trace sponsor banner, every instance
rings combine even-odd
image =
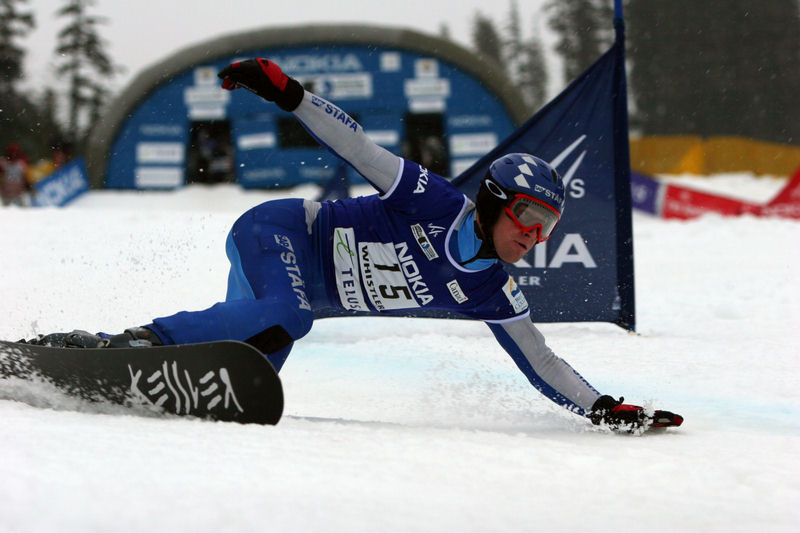
[[[184,132],[184,127],[176,124],[143,124],[139,127],[139,131],[143,136],[156,137],[181,137]]]
[[[666,184],[662,212],[662,217],[684,219],[694,218],[707,213],[715,213],[723,215],[738,215],[746,212],[755,213],[759,210],[758,206],[734,199],[693,190],[671,184]]]
[[[453,134],[449,136],[450,148],[450,156],[482,155],[489,151],[496,146],[498,142],[496,133],[487,132],[485,133]]]
[[[265,132],[263,133],[253,133],[240,135],[237,139],[237,148],[240,150],[248,150],[260,148],[275,148],[277,145],[277,138],[275,134],[271,132]]]
[[[689,219],[698,217],[708,213],[714,213],[725,216],[736,216],[746,214],[757,216],[772,216],[786,218],[800,218],[800,170],[779,194],[766,205],[754,204],[732,198],[687,188],[671,183],[663,183],[644,175],[632,172],[631,189],[632,207],[666,218]]]
[[[396,52],[384,52],[380,54],[380,65],[379,67],[381,72],[397,72],[401,70],[402,64],[402,57],[400,53]]]
[[[409,98],[422,97],[436,97],[445,98],[450,96],[450,80],[445,78],[416,78],[406,80],[404,86],[405,95]]]
[[[230,91],[224,90],[215,84],[211,85],[192,86],[188,87],[184,90],[184,100],[186,105],[190,107],[195,105],[212,104],[219,106],[224,106],[230,101]]]
[[[207,69],[195,69],[195,82],[199,81],[198,85],[187,87],[184,91],[184,102],[188,109],[188,115],[191,120],[220,120],[226,118],[226,107],[230,100],[231,96],[230,91],[225,90],[218,86],[216,82],[212,85],[205,82],[204,73]]]
[[[336,101],[351,99],[364,98],[373,98],[373,82],[371,74],[367,73],[354,73],[352,74],[333,74],[300,79],[298,80],[306,87],[310,81],[314,93],[324,98]]]
[[[281,182],[286,178],[287,174],[286,170],[281,167],[266,167],[264,168],[248,168],[243,171],[241,175],[241,179],[244,184],[252,183],[256,184],[261,183],[266,181]]]
[[[200,104],[189,107],[188,117],[193,120],[221,120],[226,118],[226,114],[225,107],[212,104]]]
[[[366,131],[365,129],[365,133],[370,140],[381,146],[395,146],[399,144],[400,140],[400,133],[396,130],[376,130]]]
[[[422,58],[414,61],[414,70],[416,78],[439,78],[439,64],[438,60],[431,58]]]
[[[210,66],[206,66],[204,67],[199,67],[195,68],[193,73],[194,77],[194,82],[196,86],[211,86],[218,89],[219,84],[219,80],[217,76],[217,68]]]
[[[416,113],[443,113],[446,109],[446,105],[444,99],[438,98],[418,97],[409,100],[409,111]]]
[[[642,174],[631,172],[631,193],[632,207],[655,215],[660,215],[661,197],[663,189],[659,182]]]
[[[351,53],[340,54],[334,53],[316,54],[308,53],[306,54],[276,55],[271,55],[270,59],[280,66],[283,71],[297,78],[297,75],[302,73],[329,72],[364,71],[365,69],[357,54]]]
[[[762,214],[765,216],[780,216],[788,218],[800,218],[800,167],[798,167],[787,184],[767,205],[762,208]]]
[[[35,193],[33,205],[38,207],[51,206],[64,206],[85,192],[89,190],[88,176],[83,158],[77,158],[38,182],[34,185]]]
[[[186,147],[180,142],[139,142],[136,147],[136,163],[182,164],[184,161]]]
[[[448,125],[452,128],[484,128],[492,126],[492,117],[489,115],[456,115],[448,118]]]
[[[151,166],[149,167],[137,167],[135,170],[135,183],[137,188],[177,188],[184,184],[184,167],[162,166]]]
[[[793,204],[789,203],[784,203],[782,204],[771,204],[761,207],[760,207],[758,215],[765,216],[800,219],[800,203]]]

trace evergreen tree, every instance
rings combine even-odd
[[[25,35],[36,26],[33,13],[21,10],[20,6],[29,0],[0,0],[0,95],[7,97],[14,89],[14,84],[23,79],[23,62],[25,51],[17,44],[17,40]]]
[[[542,48],[541,41],[535,30],[529,39],[524,39],[521,24],[518,5],[516,0],[511,0],[506,31],[507,38],[503,44],[503,51],[510,78],[522,93],[527,108],[532,112],[539,108],[544,102],[546,95],[547,75]]]
[[[507,21],[502,37],[491,19],[479,12],[474,16],[472,38],[473,46],[476,51],[494,63],[507,75],[509,79],[522,93],[523,101],[519,103],[532,113],[542,105],[546,95],[547,75],[541,42],[535,30],[530,38],[524,39],[517,1],[511,0]]]
[[[439,37],[446,40],[451,41],[452,41],[451,32],[449,26],[445,23],[440,23],[439,28]]]
[[[564,59],[564,72],[566,80],[570,81],[576,78],[602,55],[613,44],[613,19],[612,2],[608,0],[549,0],[544,9],[550,13],[548,24],[558,35],[556,50]]]
[[[495,63],[499,68],[505,72],[507,71],[503,51],[503,42],[500,37],[492,20],[479,12],[475,15],[473,23],[472,38],[474,46],[478,53],[484,56]]]
[[[539,38],[535,34],[525,42],[524,41],[520,54],[518,78],[515,82],[522,91],[530,110],[535,111],[542,107],[546,102],[548,74],[544,60],[543,47]]]
[[[645,134],[736,135],[777,142],[800,144],[800,75],[800,8],[796,0],[775,0],[758,4],[741,0],[706,0],[701,9],[691,0],[630,0],[626,12],[628,31],[628,57],[631,63],[631,90],[636,102],[636,120]]]
[[[68,22],[59,34],[56,52],[60,59],[57,72],[61,76],[67,78],[68,88],[69,131],[72,138],[78,140],[81,136],[81,126],[91,112],[96,115],[108,93],[107,80],[115,74],[116,68],[104,50],[105,44],[98,34],[98,25],[105,23],[105,19],[89,14],[89,8],[95,5],[95,0],[64,0],[64,6],[57,12],[57,16],[65,18]]]
[[[37,136],[40,140],[41,148],[46,148],[51,152],[55,144],[61,143],[64,135],[63,130],[57,118],[58,114],[57,96],[52,88],[46,88],[36,105],[39,114],[38,129],[39,134]]]
[[[16,84],[24,78],[23,61],[26,52],[17,42],[36,26],[33,13],[20,8],[29,0],[0,0],[0,152],[11,142],[19,143],[27,153],[31,148],[25,137],[28,131],[27,124],[33,115],[31,102],[16,89]]]

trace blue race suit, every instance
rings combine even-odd
[[[474,204],[448,181],[413,162],[397,157],[372,142],[357,123],[331,103],[307,91],[295,115],[322,144],[345,160],[377,188],[380,194],[322,203],[292,199],[267,202],[244,213],[231,228],[226,247],[231,264],[227,300],[202,311],[184,312],[154,320],[150,326],[166,344],[228,339],[246,341],[260,348],[278,370],[283,365],[294,341],[304,336],[311,328],[315,311],[328,307],[386,315],[407,310],[439,309],[484,321],[530,382],[549,399],[584,415],[600,394],[564,361],[555,356],[529,318],[528,304],[520,290],[498,261],[480,260],[462,265],[481,244],[474,230]]]

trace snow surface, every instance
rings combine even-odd
[[[317,322],[308,337],[297,344],[282,372],[287,401],[285,417],[277,427],[138,416],[113,407],[82,404],[41,388],[7,382],[0,386],[0,532],[275,531],[375,532],[513,531],[786,532],[800,530],[800,283],[798,279],[799,221],[708,216],[695,221],[666,221],[635,213],[634,222],[638,335],[609,324],[540,324],[551,346],[601,391],[683,414],[684,426],[641,438],[607,433],[556,407],[533,390],[482,323],[396,318],[327,319]],[[227,230],[241,211],[278,193],[246,192],[231,186],[191,187],[173,193],[91,192],[66,209],[0,209],[0,338],[12,339],[77,328],[115,332],[179,310],[204,308],[224,296],[227,267],[223,245]],[[715,182],[738,190],[745,183],[768,200],[778,189],[773,181],[730,175]],[[283,194],[315,196],[317,190],[309,186]]]

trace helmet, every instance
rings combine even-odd
[[[490,166],[481,184],[476,201],[476,206],[483,242],[493,250],[492,235],[493,229],[500,215],[504,212],[524,231],[538,230],[538,243],[548,239],[559,220],[564,207],[565,191],[563,181],[558,173],[551,165],[539,158],[526,153],[511,153],[496,159]]]

